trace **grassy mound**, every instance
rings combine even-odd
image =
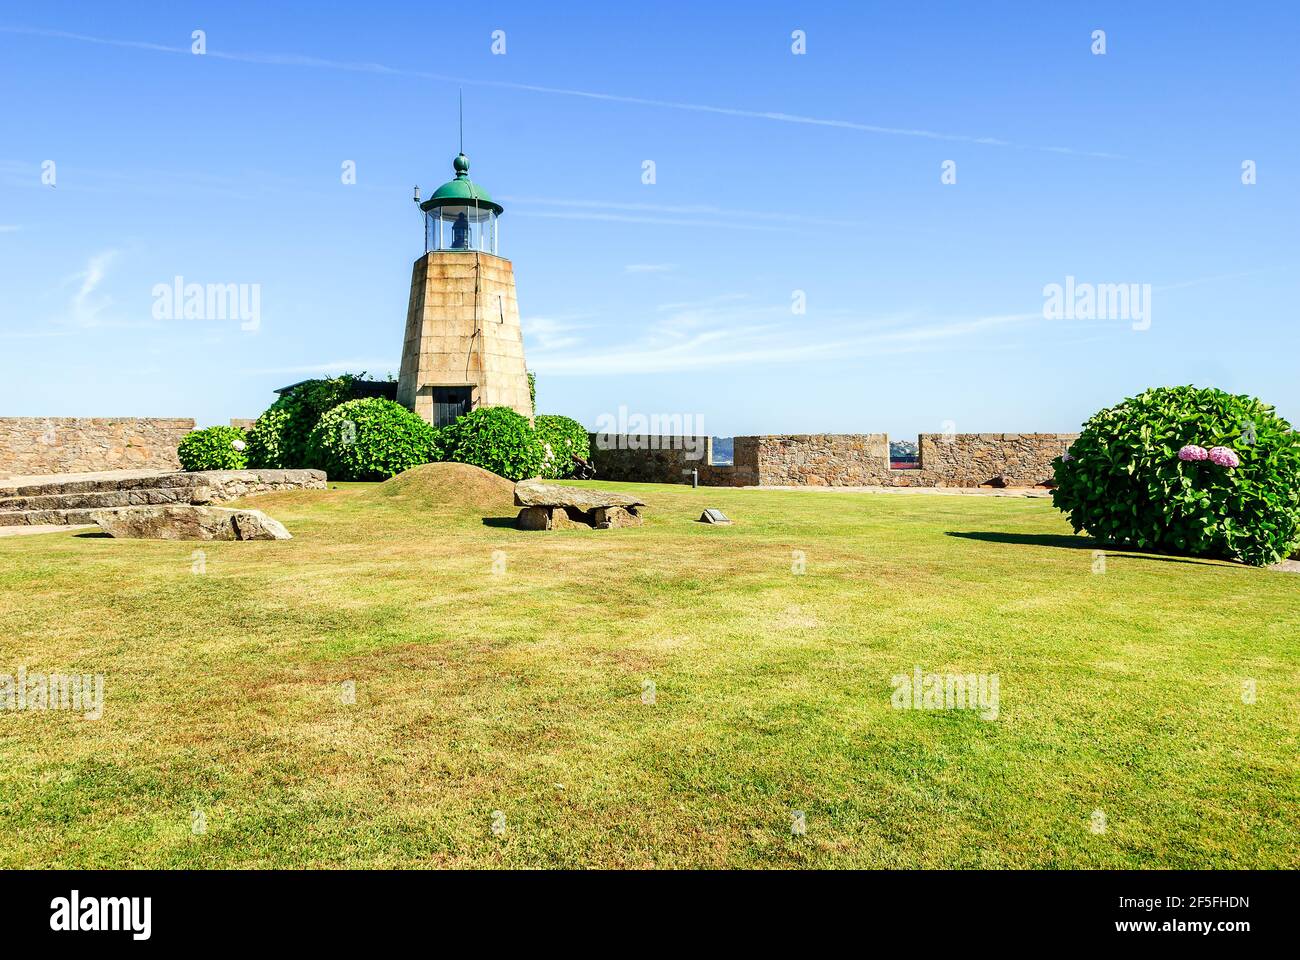
[[[511,481],[476,466],[450,462],[440,462],[421,465],[405,471],[384,482],[364,496],[377,498],[399,497],[423,508],[445,507],[481,511],[510,511],[514,509],[513,493],[514,485]]]

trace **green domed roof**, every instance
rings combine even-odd
[[[469,178],[469,159],[461,152],[453,162],[453,168],[456,174],[455,178],[440,186],[427,201],[421,204],[421,209],[428,211],[432,208],[447,205],[451,206],[466,205],[493,209],[499,216],[503,211],[501,205],[492,200],[488,192]]]

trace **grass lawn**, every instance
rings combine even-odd
[[[1045,500],[710,489],[597,483],[642,494],[651,505],[642,528],[521,533],[504,525],[513,510],[459,510],[360,484],[249,500],[291,528],[294,541],[208,544],[132,541],[66,533],[0,539],[0,670],[104,673],[106,701],[102,720],[60,712],[0,712],[0,867],[1300,867],[1300,576],[1184,558],[1112,552],[1096,574],[1092,549]],[[996,721],[967,710],[893,710],[890,678],[919,666],[926,672],[999,674],[1000,704]],[[738,522],[729,528],[694,523],[704,506],[719,506]],[[794,810],[805,813],[806,834],[792,834]]]

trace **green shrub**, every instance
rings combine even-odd
[[[1068,514],[1072,526],[1102,540],[1143,547],[1160,548],[1263,565],[1287,556],[1300,540],[1300,436],[1271,407],[1254,398],[1188,386],[1152,389],[1092,416],[1066,455],[1055,461],[1054,505]],[[1187,456],[1204,456],[1207,448],[1225,447],[1235,452],[1241,463],[1233,469],[1208,459],[1180,460],[1180,449],[1195,444]]]
[[[460,417],[440,431],[438,436],[443,452],[442,459],[475,465],[513,481],[540,476],[544,455],[537,434],[527,418],[507,407],[482,407]]]
[[[336,480],[384,480],[412,467],[440,459],[437,432],[417,414],[394,402],[383,398],[349,400],[323,413],[310,435],[307,447],[307,459]]]
[[[578,422],[568,417],[556,415],[540,415],[535,418],[536,432],[544,454],[541,476],[551,479],[561,479],[574,477],[577,466],[572,459],[575,455],[586,461],[590,460],[589,432]]]
[[[310,467],[324,468],[322,464],[311,462],[308,443],[311,433],[323,414],[337,405],[353,398],[353,383],[365,377],[364,373],[360,375],[344,374],[337,377],[305,381],[278,398],[261,416],[250,431],[250,460],[255,467],[291,469]]]
[[[248,459],[244,448],[246,444],[245,432],[238,428],[227,426],[215,426],[188,433],[179,443],[177,452],[183,468],[187,471],[246,469],[248,465]]]
[[[284,436],[290,417],[290,410],[278,400],[258,418],[247,433],[247,453],[250,465],[255,468],[278,469],[291,468],[284,452]]]

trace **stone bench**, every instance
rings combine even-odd
[[[523,530],[543,530],[573,528],[603,529],[641,525],[640,509],[645,506],[644,502],[632,496],[604,491],[548,484],[535,480],[525,480],[516,484],[514,494],[515,505],[522,507],[515,524]]]

